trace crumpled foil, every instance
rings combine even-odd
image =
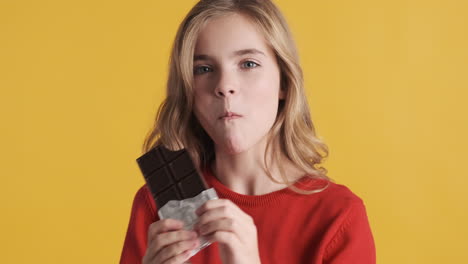
[[[210,200],[218,199],[218,196],[213,187],[202,192],[198,195],[194,197],[183,200],[172,200],[166,203],[163,207],[159,209],[158,214],[160,219],[165,219],[169,218],[179,220],[184,222],[184,229],[188,230],[193,231],[194,224],[198,221],[198,217],[195,212],[197,209],[207,201]],[[200,244],[197,248],[193,249],[189,256],[189,258],[193,256],[203,249],[211,244],[211,242],[207,240],[205,236],[200,236]]]

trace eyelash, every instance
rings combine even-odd
[[[253,61],[249,60],[247,61],[245,61],[240,64],[243,65],[247,63],[252,63],[256,65],[253,67],[247,67],[244,69],[251,69],[256,68],[260,66],[261,65]],[[208,66],[198,66],[194,68],[194,74],[196,75],[198,75],[203,74],[208,72],[200,72],[202,73],[196,72],[200,69],[205,68],[211,68]]]

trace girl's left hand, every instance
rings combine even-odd
[[[247,263],[260,264],[257,235],[257,229],[251,216],[245,213],[236,205],[228,199],[218,199],[214,200],[210,200],[196,210],[196,214],[200,217],[195,227],[200,235],[205,235],[210,241],[219,243],[219,248],[221,259],[224,264],[240,264]]]

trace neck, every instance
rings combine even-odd
[[[265,141],[260,143],[241,153],[232,154],[216,149],[216,158],[212,166],[212,170],[215,176],[228,188],[235,192],[246,195],[261,195],[276,191],[287,187],[287,185],[282,183],[276,183],[269,178],[266,172],[266,167],[264,159],[266,145]],[[299,169],[283,156],[279,159],[287,177],[292,181],[297,179],[304,175]],[[270,172],[274,180],[279,182],[283,181],[280,174],[279,166],[272,157],[272,152],[266,154]]]

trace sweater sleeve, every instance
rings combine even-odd
[[[154,208],[152,207],[151,200],[146,189],[146,185],[143,185],[137,192],[134,198],[131,213],[130,219],[121,255],[120,264],[125,264],[129,263],[136,264],[141,263],[147,247],[147,234],[149,226],[154,222],[158,220]]]
[[[352,204],[351,208],[349,209],[346,217],[326,249],[323,264],[339,264],[343,263],[350,264],[354,263],[365,264],[376,264],[376,252],[373,236],[370,227],[365,207],[362,201],[360,201]]]

